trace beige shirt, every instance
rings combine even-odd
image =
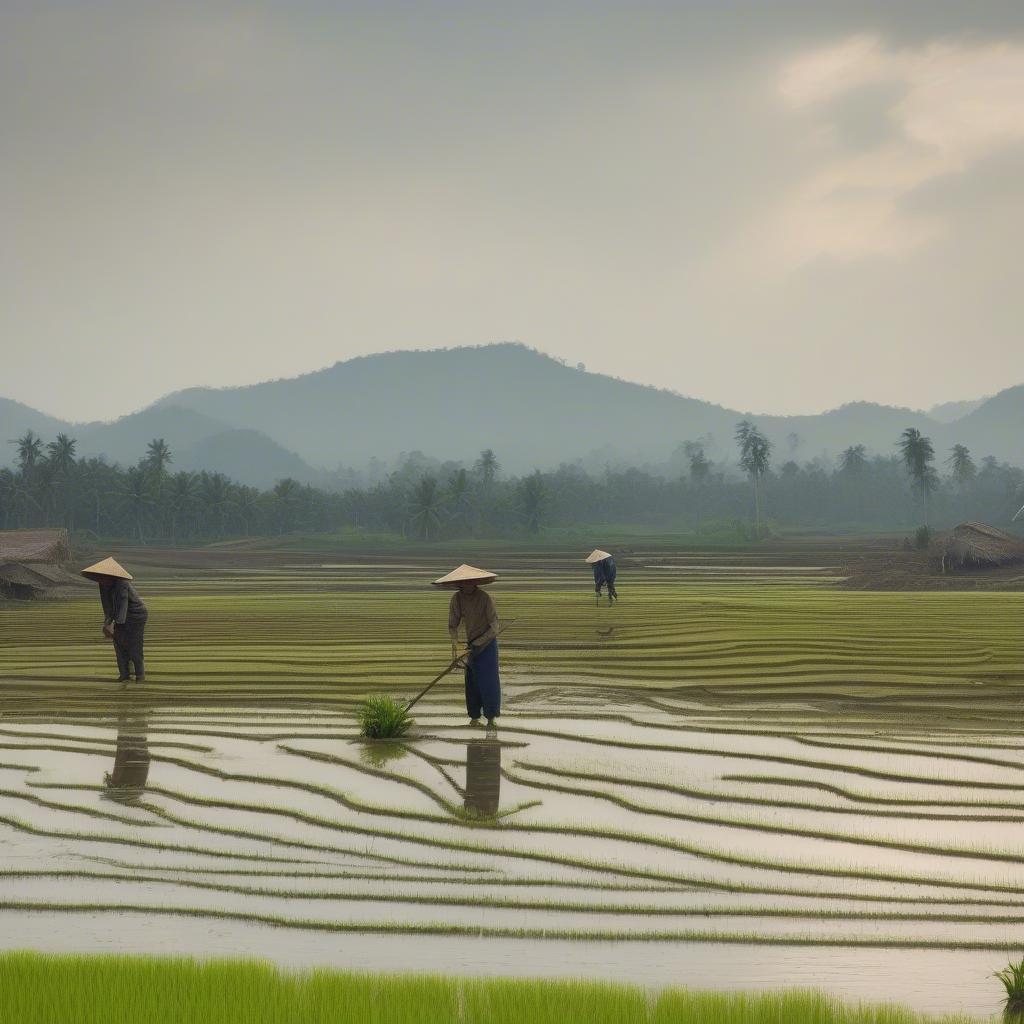
[[[498,626],[498,617],[493,601],[487,592],[479,587],[469,595],[457,590],[452,597],[449,609],[449,631],[454,639],[460,624],[464,627],[468,644],[478,647],[486,646],[496,635]]]

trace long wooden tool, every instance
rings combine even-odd
[[[427,685],[416,697],[407,704],[406,711],[408,712],[429,690],[461,664],[466,656],[465,652],[456,658],[443,670],[433,679]],[[501,625],[498,631],[495,635],[495,640],[508,628],[514,624],[517,620],[513,619]]]

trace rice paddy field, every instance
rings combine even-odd
[[[655,993],[669,985],[724,990],[820,989],[834,998],[902,1003],[920,1012],[992,1015],[1001,994],[991,973],[1024,954],[1024,664],[1019,641],[1023,593],[863,593],[839,588],[839,570],[818,556],[686,553],[653,547],[620,558],[619,605],[598,604],[578,553],[522,550],[472,558],[502,574],[492,593],[509,627],[501,639],[505,703],[496,735],[467,726],[458,679],[445,680],[415,710],[416,725],[400,742],[362,740],[356,722],[360,699],[372,693],[411,697],[448,661],[447,596],[427,584],[460,559],[421,550],[415,557],[278,555],[249,560],[213,552],[178,560],[123,553],[150,608],[146,685],[120,689],[94,591],[68,601],[0,606],[0,948],[51,952],[260,957],[287,968],[615,981]]]

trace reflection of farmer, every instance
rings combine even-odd
[[[596,595],[599,601],[603,587],[607,584],[609,604],[618,600],[618,595],[615,587],[616,567],[613,557],[607,552],[596,548],[586,559],[587,563],[592,565]]]
[[[500,796],[501,770],[501,745],[495,738],[467,744],[466,775],[466,784],[464,804],[467,811],[477,816],[492,817],[498,812]]]
[[[453,660],[458,657],[458,633],[460,626],[464,629],[467,643],[465,670],[465,686],[466,706],[472,725],[479,725],[481,711],[487,719],[487,728],[494,728],[496,719],[500,713],[501,695],[499,672],[497,634],[499,626],[497,613],[491,597],[479,587],[497,579],[496,574],[463,564],[447,575],[435,581],[435,585],[457,589],[449,605],[449,634],[451,639]]]
[[[103,776],[107,797],[118,802],[129,803],[137,801],[143,794],[148,777],[151,759],[148,747],[148,724],[144,713],[138,712],[119,715],[117,743],[113,770]]]
[[[148,614],[146,607],[131,582],[132,577],[114,558],[108,558],[83,570],[81,575],[98,582],[104,615],[103,634],[113,641],[119,672],[119,682],[127,682],[130,678],[130,668],[134,666],[136,682],[142,682],[145,677],[143,650],[144,632]]]

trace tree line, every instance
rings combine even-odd
[[[176,543],[303,532],[328,533],[350,528],[431,540],[445,537],[533,535],[544,528],[607,524],[656,526],[757,539],[775,527],[899,529],[976,519],[1005,525],[1024,499],[1024,471],[985,456],[978,464],[968,449],[958,443],[939,461],[930,440],[912,427],[901,433],[890,455],[869,454],[864,445],[851,445],[831,464],[822,460],[773,462],[773,444],[746,419],[736,427],[736,463],[712,462],[700,440],[681,443],[674,460],[680,471],[666,475],[641,466],[588,472],[578,463],[519,476],[504,476],[496,453],[486,448],[472,465],[435,460],[417,452],[402,456],[397,466],[376,483],[331,491],[286,478],[265,490],[237,483],[222,473],[175,471],[173,453],[163,439],[153,439],[136,465],[122,467],[99,458],[78,458],[76,439],[62,433],[48,443],[30,431],[16,440],[15,468],[0,470],[0,527],[55,526],[146,543]]]

